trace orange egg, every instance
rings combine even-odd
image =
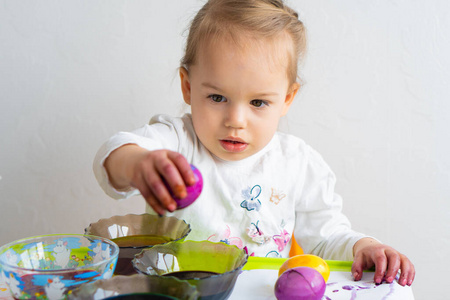
[[[308,254],[302,254],[291,257],[284,262],[281,266],[279,270],[278,277],[284,272],[289,269],[297,267],[309,267],[314,269],[318,271],[323,277],[326,283],[330,274],[330,269],[326,261],[319,257],[314,255]]]

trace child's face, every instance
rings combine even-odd
[[[183,67],[180,72],[183,95],[186,103],[190,104],[194,128],[198,137],[204,146],[216,156],[224,160],[233,161],[244,159],[256,153],[268,144],[277,130],[280,117],[286,114],[298,89],[298,84],[290,85],[287,75],[289,40],[280,38],[274,46],[264,44],[252,45],[244,49],[238,47],[234,44],[226,41],[212,44],[207,44],[199,50],[196,63],[189,68],[189,74]]]

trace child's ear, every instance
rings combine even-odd
[[[181,81],[181,87],[184,100],[186,104],[190,105],[191,103],[191,89],[189,77],[189,74],[186,68],[180,66],[179,73]]]
[[[300,88],[300,84],[296,82],[292,84],[288,91],[288,93],[285,98],[284,107],[282,112],[282,116],[286,115],[296,95]]]

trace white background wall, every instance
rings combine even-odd
[[[344,210],[351,220],[355,229],[377,237],[408,255],[416,265],[417,275],[414,290],[417,299],[448,299],[445,289],[450,243],[450,132],[449,72],[450,68],[450,3],[446,0],[335,1],[291,0],[290,4],[299,11],[309,31],[309,55],[302,71],[305,84],[282,128],[303,138],[322,154],[338,176],[337,190],[344,198]],[[107,197],[97,185],[90,165],[100,144],[111,135],[121,130],[131,130],[146,123],[154,113],[180,114],[183,109],[176,69],[182,53],[188,22],[203,2],[198,0],[138,1],[114,0],[32,1],[0,0],[0,244],[33,235],[53,233],[82,233],[90,222],[117,214],[144,212],[144,202],[138,197],[120,204]]]

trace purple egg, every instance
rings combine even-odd
[[[186,197],[181,199],[176,197],[172,194],[173,199],[176,201],[177,205],[177,209],[181,209],[186,207],[193,203],[199,196],[202,190],[203,186],[203,180],[202,176],[200,172],[197,168],[192,165],[191,164],[191,168],[194,174],[195,180],[196,180],[195,184],[190,186],[186,186],[187,195]]]
[[[275,295],[278,300],[321,300],[325,292],[326,286],[324,278],[317,270],[309,267],[294,267],[296,268],[289,269],[280,275],[275,284]]]

